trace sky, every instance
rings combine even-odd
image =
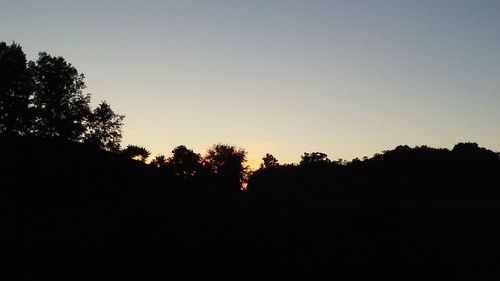
[[[94,104],[106,99],[117,113],[125,115],[123,145],[132,144],[144,146],[154,154],[169,154],[173,148],[182,144],[203,155],[212,144],[223,143],[246,148],[251,166],[256,166],[265,153],[271,153],[282,163],[297,163],[304,152],[323,151],[333,160],[369,156],[402,144],[450,148],[458,142],[471,141],[500,152],[500,1],[469,0],[327,1],[314,0],[294,1],[219,0],[181,1],[108,1],[0,0],[0,41],[20,43],[29,59],[35,60],[39,51],[63,57],[86,76],[87,89],[92,95]]]

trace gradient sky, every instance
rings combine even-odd
[[[123,144],[145,145],[153,154],[168,154],[177,145],[183,144],[202,154],[213,144],[221,142],[246,148],[254,166],[266,152],[271,152],[283,163],[298,162],[303,152],[319,151],[327,153],[331,159],[369,156],[402,144],[451,148],[458,141],[473,141],[496,151],[500,151],[500,1],[439,1],[332,1],[253,1],[249,0],[217,1],[208,0],[192,1],[47,1],[0,0],[0,41],[20,43],[30,59],[35,59],[39,50],[62,56],[84,74],[94,103],[106,99],[117,113],[126,115]]]

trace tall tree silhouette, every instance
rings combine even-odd
[[[172,150],[173,157],[169,158],[168,165],[176,175],[186,178],[186,177],[195,176],[199,174],[203,170],[202,160],[200,155],[187,148],[183,145],[181,145]]]
[[[208,150],[204,160],[209,169],[215,174],[217,181],[221,188],[228,192],[236,192],[241,190],[244,181],[247,175],[248,168],[244,165],[246,161],[246,155],[247,153],[244,149],[235,147],[230,145],[216,144]]]
[[[90,105],[90,94],[84,94],[85,85],[83,74],[79,74],[77,70],[62,57],[53,57],[44,52],[39,53],[37,62],[27,62],[26,57],[20,45],[14,43],[9,46],[4,42],[0,42],[0,133],[4,132],[13,133],[21,135],[34,134],[46,137],[57,137],[73,141],[83,141],[94,144],[103,149],[111,151],[119,151],[122,134],[121,128],[123,124],[124,116],[115,114],[107,102],[103,102],[92,111]]]
[[[36,109],[36,130],[39,135],[51,137],[59,137],[75,141],[81,140],[86,129],[87,118],[90,114],[90,95],[82,93],[85,88],[84,75],[79,73],[72,65],[66,62],[64,58],[51,56],[44,52],[40,52],[37,62],[30,62],[29,67],[32,73],[34,82],[34,105]]]
[[[33,83],[27,65],[26,57],[20,46],[14,43],[9,46],[4,42],[0,42],[0,132],[6,132],[24,135],[29,133],[32,128],[33,119],[32,108],[30,104],[32,96]]]
[[[85,137],[85,142],[93,144],[103,149],[116,152],[120,150],[120,146],[122,135],[122,128],[124,116],[115,114],[108,103],[104,101],[96,107],[89,116],[87,130]]]

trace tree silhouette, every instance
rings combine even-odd
[[[86,121],[91,112],[90,105],[90,95],[82,93],[85,88],[84,75],[79,73],[72,65],[66,62],[64,58],[51,56],[44,52],[41,52],[37,61],[29,63],[29,68],[33,76],[34,84],[34,98],[33,100],[36,111],[36,130],[39,135],[51,137],[59,137],[70,140],[76,141],[81,140],[86,129]]]
[[[95,108],[89,116],[88,121],[87,132],[85,138],[85,142],[93,144],[103,149],[116,152],[120,150],[120,146],[122,135],[122,128],[124,116],[115,114],[108,103],[104,101],[96,108]]]
[[[246,161],[246,155],[247,153],[244,149],[235,147],[230,145],[216,144],[208,150],[204,159],[207,166],[215,175],[222,189],[223,187],[226,191],[231,192],[240,191],[246,177],[248,169],[244,164]]]
[[[84,141],[110,151],[119,151],[122,134],[121,128],[123,124],[124,116],[115,114],[107,103],[103,102],[92,111],[90,105],[90,94],[82,93],[85,88],[84,75],[79,73],[75,68],[61,57],[53,57],[44,52],[39,53],[37,62],[27,62],[26,57],[20,46],[14,43],[9,46],[4,42],[0,42],[0,133],[4,132],[22,135],[34,134],[46,137],[56,137],[73,141]]]
[[[486,165],[497,165],[500,161],[499,154],[492,151],[488,149],[481,147],[476,143],[466,142],[468,143],[461,143],[463,142],[457,144],[453,147],[452,152],[463,161],[467,162],[472,165],[478,167]]]
[[[327,154],[319,152],[315,152],[309,153],[305,152],[301,157],[300,165],[315,164],[322,164],[331,163],[330,159],[328,159]]]
[[[32,94],[33,85],[30,73],[27,67],[27,62],[26,57],[20,46],[14,43],[9,46],[4,42],[0,42],[0,132],[6,132],[24,135],[28,134],[32,130],[33,116],[32,108],[30,105]]]
[[[279,166],[278,160],[271,154],[267,153],[266,154],[263,158],[262,157],[263,163],[260,164],[260,169],[266,169],[272,167]]]
[[[165,156],[163,155],[158,155],[152,160],[151,161],[150,165],[154,166],[154,167],[162,169],[167,167],[167,160]]]
[[[149,157],[150,153],[146,148],[139,146],[133,145],[129,145],[120,152],[127,157],[132,159],[137,160],[144,162],[146,162],[147,158]]]
[[[169,167],[171,167],[173,172],[177,175],[185,178],[187,177],[194,176],[200,173],[203,167],[200,155],[187,148],[183,145],[181,145],[176,147],[176,148],[172,150],[172,156],[168,162]]]

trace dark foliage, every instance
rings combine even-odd
[[[36,114],[35,127],[35,131],[38,135],[50,137],[59,137],[70,140],[77,141],[82,140],[86,128],[85,123],[91,112],[90,105],[90,95],[82,93],[85,88],[84,75],[79,73],[72,65],[67,63],[62,57],[53,57],[44,52],[40,52],[37,62],[30,62],[29,66],[34,82],[35,88],[33,102]]]
[[[267,169],[273,167],[279,166],[278,160],[271,154],[267,153],[266,154],[263,158],[262,157],[263,163],[260,164],[260,169]]]
[[[304,152],[304,153],[301,157],[300,165],[309,165],[314,164],[312,165],[323,164],[327,164],[331,162],[329,158],[328,160],[327,154],[319,152],[314,152],[310,153]]]
[[[221,144],[217,144],[209,148],[204,159],[206,165],[214,175],[216,182],[215,184],[228,189],[223,192],[239,192],[242,188],[243,183],[247,175],[247,168],[244,164],[246,160],[246,152],[244,149],[235,147],[230,145]]]
[[[280,197],[289,192],[291,197],[296,193],[300,194],[299,202],[307,196],[313,196],[318,199],[325,198],[363,198],[363,200],[400,200],[411,199],[434,200],[460,197],[465,200],[486,194],[495,194],[500,191],[495,188],[487,188],[480,180],[490,181],[500,166],[499,155],[474,143],[459,143],[452,150],[431,148],[424,146],[412,148],[405,146],[399,146],[394,149],[364,160],[357,160],[341,165],[337,162],[321,161],[309,161],[298,166],[286,166],[257,171],[250,180],[248,188],[249,192],[270,196],[274,194]],[[322,165],[309,165],[313,163],[322,163]],[[467,189],[466,186],[477,186],[477,187]],[[315,157],[325,159],[326,155]],[[366,188],[373,185],[375,188]]]
[[[33,80],[27,67],[27,62],[26,57],[20,45],[14,44],[9,46],[4,42],[0,42],[0,133],[3,132],[25,135],[31,133],[34,116],[32,108],[30,105],[33,93]]]
[[[196,177],[204,174],[205,167],[203,165],[201,156],[192,150],[187,148],[183,145],[180,145],[172,150],[172,157],[168,159],[168,166],[174,174],[183,178]]]
[[[122,133],[121,128],[123,124],[124,116],[115,114],[107,102],[103,102],[92,111],[90,104],[90,94],[84,93],[85,86],[84,75],[79,73],[74,67],[63,58],[51,56],[44,52],[39,53],[38,60],[28,62],[25,55],[20,46],[14,43],[9,46],[5,42],[0,42],[0,133],[4,132],[18,135],[34,135],[88,143],[109,151],[119,152]]]
[[[122,137],[122,129],[124,116],[115,114],[107,102],[102,102],[88,117],[87,131],[85,135],[85,142],[96,146],[102,149],[114,152],[118,152],[120,149],[120,145]]]
[[[138,160],[144,162],[146,162],[147,158],[149,157],[150,153],[146,148],[140,146],[132,145],[128,145],[126,148],[121,151],[121,154],[130,159]]]
[[[166,169],[167,167],[167,158],[163,155],[158,155],[153,159],[151,160],[150,165],[152,165],[154,167],[161,169]]]

